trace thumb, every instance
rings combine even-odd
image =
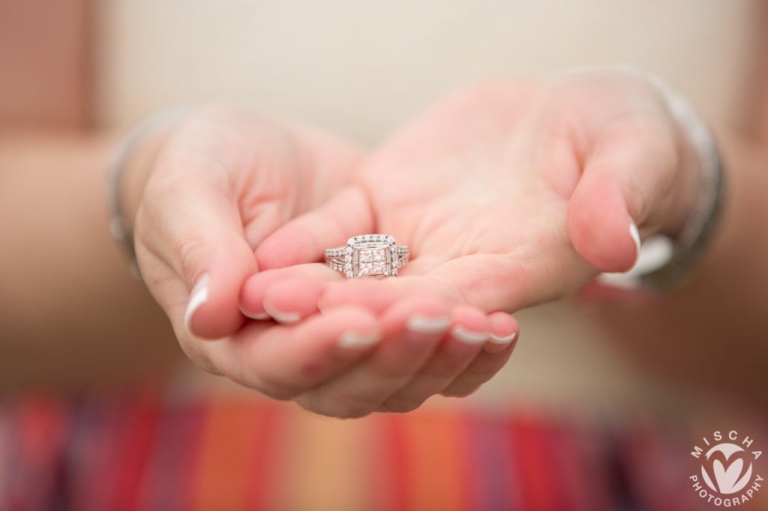
[[[137,233],[144,236],[148,250],[164,262],[181,282],[177,281],[172,300],[178,303],[178,296],[182,296],[186,303],[182,326],[182,317],[170,317],[176,329],[185,328],[193,336],[206,339],[217,339],[236,333],[246,320],[239,309],[239,294],[244,281],[257,271],[256,260],[252,249],[245,238],[236,202],[224,192],[209,184],[187,177],[182,186],[176,186],[174,190],[163,190],[148,184],[137,220]],[[150,289],[166,285],[162,278],[153,281],[151,272],[141,268]]]
[[[611,133],[601,137],[587,156],[583,173],[570,199],[567,217],[567,228],[572,245],[580,256],[596,269],[602,272],[624,272],[631,269],[638,258],[641,238],[638,224],[652,230],[658,216],[664,212],[661,206],[669,192],[675,167],[675,151],[673,143],[665,143],[662,137],[652,136],[632,130]]]
[[[345,244],[350,237],[361,234],[372,234],[374,229],[374,220],[369,199],[360,185],[348,185],[319,207],[296,218],[277,229],[266,238],[256,251],[256,255],[260,268],[267,270],[323,260],[325,249]]]

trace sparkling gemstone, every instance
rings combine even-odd
[[[358,249],[358,275],[363,276],[385,275],[388,273],[386,248],[382,247],[372,247],[370,248],[362,248]]]

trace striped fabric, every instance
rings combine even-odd
[[[679,511],[714,508],[695,497],[687,478],[696,470],[689,456],[692,440],[675,429],[665,429],[635,419],[627,429],[605,420],[599,423],[527,414],[510,416],[430,409],[403,415],[376,415],[362,420],[342,421],[316,417],[290,404],[258,400],[197,401],[170,405],[150,396],[69,401],[40,398],[5,404],[0,411],[0,509],[13,511],[54,510],[102,511],[243,510],[393,511],[616,510]],[[741,509],[768,509],[756,500]]]

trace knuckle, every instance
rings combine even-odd
[[[194,283],[198,276],[197,274],[200,263],[202,259],[203,240],[197,236],[193,236],[182,239],[175,245],[172,256],[178,264],[178,268],[182,275],[183,280],[191,285]]]

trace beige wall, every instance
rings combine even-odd
[[[330,0],[105,0],[101,3],[104,30],[100,50],[103,119],[107,124],[125,123],[153,110],[181,102],[226,101],[311,120],[372,144],[440,93],[484,76],[500,74],[542,74],[574,66],[631,61],[665,76],[695,100],[710,116],[725,117],[743,74],[745,52],[755,0],[491,0],[470,2],[455,0],[406,1]]]
[[[690,96],[703,112],[718,122],[731,120],[745,73],[747,49],[752,36],[753,9],[758,0],[546,0],[528,1],[498,0],[467,2],[451,0],[373,2],[366,0],[106,0],[101,3],[103,20],[99,56],[102,123],[121,126],[157,109],[188,102],[225,101],[316,122],[371,145],[444,91],[485,76],[503,74],[545,74],[569,67],[629,61],[660,74]],[[521,314],[524,340],[508,369],[477,397],[478,402],[589,403],[597,407],[610,403],[633,403],[654,396],[675,394],[665,384],[640,375],[585,325],[556,306]]]

